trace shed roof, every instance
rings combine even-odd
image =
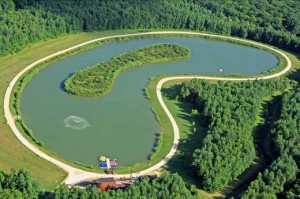
[[[94,180],[94,183],[106,183],[111,182],[109,183],[114,182],[115,184],[115,179],[113,177],[110,177],[106,178],[100,178],[96,180]]]

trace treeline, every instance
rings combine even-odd
[[[276,123],[275,129],[272,132],[274,136],[275,144],[277,148],[278,154],[288,154],[292,156],[300,163],[300,86],[292,91],[284,95],[281,106],[281,114],[279,119]]]
[[[288,188],[288,190],[284,192],[284,195],[287,199],[291,199],[300,198],[300,176],[299,176],[300,174],[298,174],[298,177],[296,182],[293,182],[293,186],[292,184],[289,190]]]
[[[37,182],[32,179],[26,171],[22,170],[17,171],[13,170],[12,170],[10,174],[7,174],[1,171],[0,172],[0,198],[4,199],[8,198],[19,199],[27,198],[28,199],[32,199],[39,198],[41,191],[39,187]]]
[[[44,11],[32,9],[30,10],[22,10],[14,11],[14,6],[4,4],[10,2],[10,0],[5,1],[1,1],[0,12],[0,55],[7,55],[5,54],[16,52],[20,50],[26,45],[44,39],[56,37],[63,34],[71,32],[71,31],[66,23],[65,19],[61,16]]]
[[[55,191],[55,199],[63,199],[67,198],[78,199],[91,199],[89,198],[98,199],[129,199],[140,198],[171,199],[190,199],[197,198],[197,192],[196,188],[190,187],[187,186],[180,176],[176,174],[170,174],[164,173],[163,175],[153,180],[146,179],[141,181],[137,181],[124,190],[110,190],[103,192],[99,192],[98,188],[94,186],[92,187],[88,187],[87,189],[71,188],[70,189],[65,186],[61,186],[60,188]]]
[[[276,198],[278,194],[283,192],[282,197],[289,198],[295,198],[300,197],[300,188],[299,184],[300,178],[299,168],[300,160],[300,86],[294,90],[284,95],[281,106],[281,114],[279,120],[275,123],[275,128],[272,133],[274,137],[275,144],[279,158],[255,180],[251,184],[242,198],[263,198],[267,195],[271,198]]]
[[[114,81],[119,75],[123,71],[132,68],[140,66],[144,64],[158,63],[186,59],[190,56],[190,50],[183,46],[172,44],[155,44],[126,53],[115,57],[108,61],[80,70],[76,72],[70,77],[65,81],[64,86],[66,92],[76,95],[89,97],[92,96],[101,96],[109,92],[112,86]]]
[[[242,1],[227,1],[225,2],[217,0],[210,1],[206,0],[173,0],[167,1],[155,0],[151,1],[133,0],[124,0],[120,1],[106,0],[42,0],[38,1],[26,0],[9,0],[1,1],[0,8],[0,54],[3,55],[17,51],[24,47],[24,45],[40,40],[72,32],[83,31],[108,30],[119,29],[151,29],[155,28],[188,29],[200,31],[206,31],[219,34],[236,36],[255,40],[296,51],[300,51],[300,7],[298,1],[272,1],[264,0]]]
[[[178,174],[173,174],[165,173],[153,180],[147,178],[143,180],[138,180],[124,190],[109,190],[101,193],[96,186],[88,186],[87,189],[74,188],[69,188],[63,185],[56,189],[51,197],[57,199],[64,199],[68,198],[77,199],[111,199],[109,198],[120,199],[145,198],[170,199],[196,199],[198,193],[195,187],[187,185]],[[45,198],[46,194],[39,187],[38,183],[32,179],[26,171],[22,170],[17,171],[13,170],[8,175],[0,170],[0,198],[6,199],[10,198],[17,199],[30,199]]]
[[[256,156],[253,138],[253,134],[260,111],[259,110],[264,98],[272,95],[276,91],[281,91],[285,89],[288,82],[284,79],[277,79],[275,80],[253,81],[241,82],[237,83],[223,82],[214,83],[201,80],[194,80],[184,83],[181,89],[180,98],[192,103],[198,111],[199,120],[204,121],[203,123],[207,124],[207,134],[202,143],[199,143],[202,147],[194,151],[192,164],[194,169],[200,178],[204,189],[211,192],[219,191],[236,178],[252,164]]]
[[[242,196],[242,199],[263,198],[272,198],[276,199],[278,194],[284,191],[284,185],[289,182],[296,180],[296,175],[298,171],[297,165],[294,159],[290,156],[286,155],[281,155],[277,160],[272,163],[268,169],[266,169],[263,173],[259,173],[258,178],[254,180],[246,191]]]

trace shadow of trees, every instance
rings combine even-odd
[[[290,79],[298,82],[299,84],[300,80],[300,68],[298,68],[296,69],[289,74],[288,77]],[[300,54],[293,53],[297,59],[298,62],[300,62]]]
[[[206,128],[200,121],[199,115],[192,114],[193,107],[192,104],[178,99],[178,95],[180,92],[181,85],[174,85],[167,88],[162,88],[162,95],[169,100],[177,100],[173,103],[178,107],[179,111],[174,116],[184,121],[180,123],[186,128],[180,128],[180,141],[177,152],[173,158],[168,162],[167,166],[167,170],[178,173],[186,182],[193,184],[198,188],[201,188],[201,179],[195,177],[197,173],[191,168],[193,152],[197,149],[202,147],[203,140],[206,135]]]

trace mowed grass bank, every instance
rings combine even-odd
[[[49,162],[39,157],[32,152],[20,143],[14,135],[9,127],[6,123],[4,115],[3,106],[4,95],[7,87],[15,75],[28,65],[37,60],[63,49],[97,38],[110,35],[114,35],[132,32],[134,31],[107,31],[103,32],[81,33],[70,35],[55,39],[39,42],[30,46],[23,50],[15,54],[2,57],[0,57],[0,106],[1,110],[0,121],[1,122],[0,129],[0,170],[8,172],[12,168],[18,169],[23,168],[29,172],[33,178],[37,179],[42,187],[47,190],[52,190],[59,184],[60,184],[67,174],[61,169]]]

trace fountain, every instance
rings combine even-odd
[[[89,125],[88,121],[85,119],[81,117],[73,115],[70,116],[69,116],[64,120],[65,126],[65,127],[70,128],[77,130],[79,130],[87,128]]]

